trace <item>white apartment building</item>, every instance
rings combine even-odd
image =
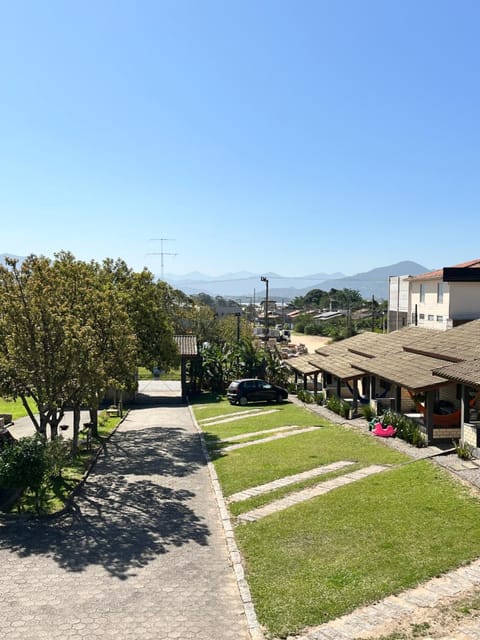
[[[472,320],[480,318],[480,258],[471,261],[414,276],[391,277],[389,283],[389,331],[412,325],[430,329],[445,330]]]

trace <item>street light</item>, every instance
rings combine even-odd
[[[269,335],[268,316],[268,293],[269,281],[267,277],[261,276],[260,281],[265,282],[266,288],[265,307],[264,311],[265,317],[265,343],[267,343]]]
[[[237,312],[234,314],[237,320],[237,343],[241,342],[240,341],[240,323],[241,313],[239,312]]]

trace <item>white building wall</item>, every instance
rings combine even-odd
[[[414,324],[415,320],[414,316],[416,311],[418,325],[430,329],[445,330],[451,327],[451,318],[449,309],[450,305],[450,289],[448,283],[443,283],[443,302],[438,302],[438,283],[442,281],[438,279],[421,282],[417,281],[411,283],[411,291],[410,295],[411,303],[410,313],[411,311],[410,324]],[[424,293],[424,301],[421,301],[421,285],[423,285]]]
[[[452,318],[459,320],[471,320],[480,318],[480,283],[469,283],[461,282],[459,283],[450,283],[450,313]]]
[[[389,310],[393,311],[408,312],[409,296],[409,282],[408,280],[409,276],[406,275],[402,276],[389,276],[389,299],[388,306]]]

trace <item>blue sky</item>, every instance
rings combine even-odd
[[[65,249],[84,260],[123,257],[131,267],[160,273],[160,244],[152,238],[169,238],[165,245],[164,271],[182,274],[196,270],[213,276],[237,271],[274,272],[293,276],[319,272],[352,274],[409,259],[432,269],[480,257],[480,132],[479,45],[480,2],[465,0],[373,0],[109,1],[0,0],[0,253],[51,255]]]

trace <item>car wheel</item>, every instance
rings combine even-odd
[[[246,397],[245,396],[241,396],[239,399],[239,405],[243,406],[247,405],[248,401]]]
[[[277,393],[276,396],[276,403],[280,403],[282,402],[282,398],[281,394]]]

